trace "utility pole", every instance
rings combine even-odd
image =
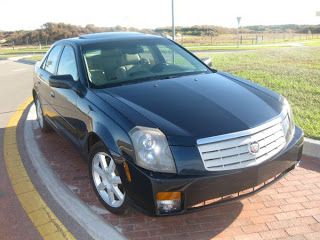
[[[317,11],[316,14],[316,16],[320,17],[320,11]],[[318,34],[318,36],[319,36],[319,35]]]
[[[237,46],[238,48],[240,43],[239,32],[241,18],[239,15],[237,18]]]
[[[172,40],[175,41],[175,25],[174,10],[174,0],[172,0]]]

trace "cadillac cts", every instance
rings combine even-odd
[[[261,189],[277,180],[296,166],[301,158],[303,143],[303,132],[294,123],[291,109],[287,100],[278,94],[251,82],[210,68],[210,63],[207,58],[206,64],[182,47],[170,40],[157,36],[134,33],[103,33],[86,35],[56,42],[35,68],[33,95],[40,127],[45,132],[53,128],[71,141],[88,161],[92,184],[98,197],[109,211],[119,214],[126,210],[129,202],[150,215],[166,215],[182,213],[238,199]]]

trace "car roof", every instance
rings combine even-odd
[[[103,32],[101,33],[97,33],[81,35],[79,37],[64,39],[57,42],[57,43],[66,42],[70,42],[74,43],[78,45],[83,45],[93,43],[114,41],[129,40],[148,39],[157,38],[163,38],[160,36],[154,35],[141,33],[137,32]]]

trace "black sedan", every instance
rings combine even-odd
[[[85,35],[56,42],[35,68],[33,93],[39,124],[43,132],[53,129],[70,140],[88,161],[89,170],[93,186],[98,197],[108,210],[114,213],[123,213],[127,208],[129,202],[150,215],[167,215],[181,213],[238,199],[259,190],[275,181],[297,165],[301,157],[303,142],[303,132],[294,123],[291,109],[287,100],[278,94],[251,82],[226,73],[214,70],[178,44],[162,37],[137,33],[102,33]]]

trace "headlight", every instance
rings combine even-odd
[[[143,168],[158,172],[176,173],[176,169],[174,161],[169,147],[165,135],[158,129],[142,127],[134,127],[129,133],[134,147],[136,159],[135,160],[137,165]]]
[[[293,113],[290,105],[286,98],[283,97],[283,109],[287,114],[285,118],[282,123],[283,124],[283,128],[286,134],[287,140],[287,142],[290,141],[293,135],[295,130],[295,126],[294,122]]]

